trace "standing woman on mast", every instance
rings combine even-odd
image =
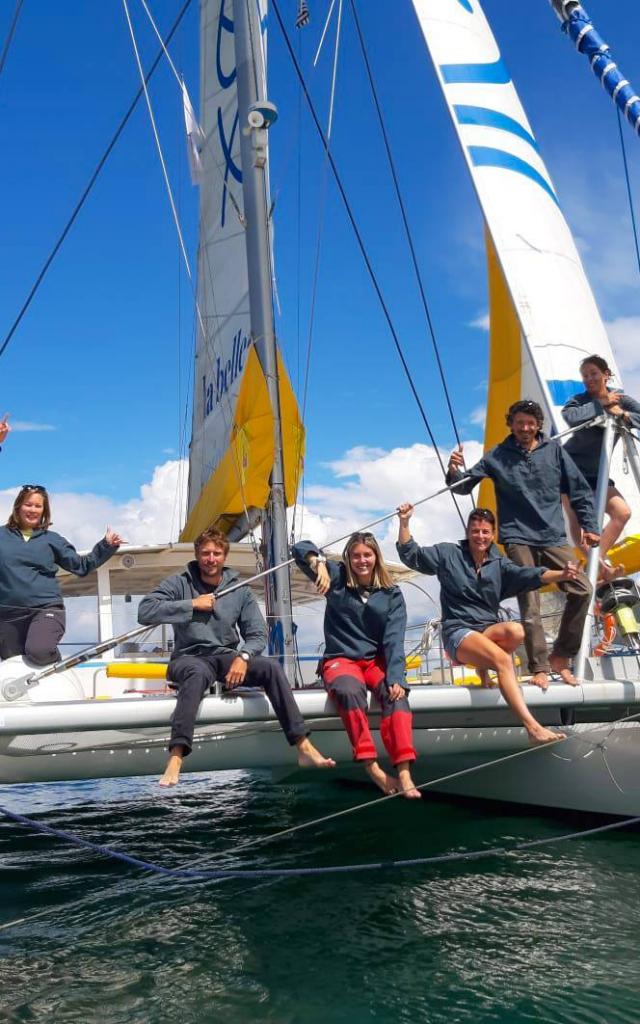
[[[96,544],[90,554],[83,556],[64,538],[50,529],[51,515],[49,496],[42,485],[24,484],[16,497],[11,514],[5,526],[0,527],[0,660],[23,654],[35,665],[42,666],[56,662],[60,657],[57,646],[65,631],[65,611],[60,587],[56,577],[58,567],[83,577],[106,562],[124,541],[108,527],[105,537]]]
[[[562,414],[569,427],[576,427],[606,412],[620,419],[624,425],[636,428],[640,427],[640,403],[618,390],[608,387],[612,373],[605,359],[598,355],[591,355],[581,361],[580,370],[586,391],[577,394],[567,401],[562,410]],[[608,551],[615,545],[631,515],[631,510],[612,479],[609,478],[605,510],[610,519],[602,530],[600,544],[600,559],[603,577],[608,580],[625,571],[620,567],[616,569],[606,560]],[[603,431],[601,426],[591,426],[577,431],[568,439],[565,448],[595,493],[597,486]],[[569,520],[573,539],[577,545],[582,546],[582,533],[574,512],[565,505]]]
[[[370,533],[354,533],[347,542],[340,562],[327,560],[313,543],[304,540],[292,546],[292,554],[298,566],[314,582],[319,593],[327,598],[324,622],[325,650],[321,665],[321,675],[327,691],[334,699],[352,745],[354,759],[362,764],[370,778],[387,795],[398,791],[411,800],[421,796],[412,779],[410,767],[416,756],[412,739],[412,717],[407,698],[405,675],[404,635],[406,624],[406,605],[399,587],[394,584],[375,537]],[[397,779],[389,775],[380,766],[367,715],[367,689],[371,689],[381,708],[380,733],[389,757],[398,774]]]

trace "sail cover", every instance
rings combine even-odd
[[[200,112],[203,141],[200,147],[200,216],[198,262],[198,317],[189,472],[188,515],[181,539],[190,540],[214,522],[238,539],[256,518],[255,511],[266,503],[273,458],[275,425],[258,359],[248,358],[254,351],[249,303],[249,290],[243,214],[242,175],[232,0],[202,0],[200,20]],[[290,410],[283,437],[285,455],[294,450],[298,467],[303,453],[302,430],[289,380],[280,362],[281,405]],[[266,0],[253,0],[248,5],[253,38],[263,41],[254,54],[256,75],[266,95]],[[296,498],[293,483],[286,498],[292,503]],[[251,393],[258,399],[255,415],[251,410]],[[297,481],[297,474],[292,467],[288,479]],[[242,385],[248,370],[251,378]]]

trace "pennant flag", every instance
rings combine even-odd
[[[192,184],[201,185],[203,178],[203,166],[201,156],[202,149],[205,141],[205,136],[196,118],[184,81],[182,85],[184,113],[190,171]]]
[[[298,5],[298,12],[295,23],[295,28],[301,28],[305,26],[310,22],[310,16],[308,6],[306,0],[299,0]]]

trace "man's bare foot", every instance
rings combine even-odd
[[[298,751],[298,765],[303,768],[307,768],[311,767],[318,768],[332,768],[336,766],[336,762],[331,758],[324,757],[311,742],[308,737],[304,737],[296,744]]]
[[[609,561],[604,559],[600,561],[600,577],[599,582],[610,582],[624,575],[625,571],[624,566],[620,565],[614,565]]]
[[[483,669],[476,669],[477,673],[480,683],[481,688],[496,688],[498,685],[497,681],[494,680],[490,677],[489,670]]]
[[[559,676],[565,684],[572,686],[578,686],[578,681],[573,674],[570,667],[570,659],[556,655],[551,655],[549,661],[551,670]]]
[[[566,739],[566,734],[554,731],[547,728],[536,722],[532,727],[526,727],[529,737],[529,742],[533,745],[540,745],[555,742],[559,740]]]
[[[412,799],[422,799],[422,793],[417,788],[414,783],[408,767],[398,767],[398,780],[400,784],[400,790],[405,798]]]
[[[538,686],[541,690],[546,691],[549,686],[549,677],[546,671],[539,671],[533,673],[530,681],[532,685]]]
[[[159,785],[165,787],[175,786],[179,780],[183,759],[183,754],[171,753],[163,774],[159,781]]]
[[[363,764],[367,773],[372,780],[385,795],[393,795],[399,791],[399,781],[386,773],[380,766],[377,761],[374,761]]]

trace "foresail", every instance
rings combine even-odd
[[[242,188],[241,129],[239,122],[232,0],[202,0],[200,20],[201,79],[200,84],[200,111],[203,140],[199,148],[200,218],[198,260],[198,308],[187,522],[180,539],[188,540],[214,521],[237,540],[256,519],[268,496],[274,446],[274,420],[267,396],[252,338]],[[266,14],[267,0],[253,0],[247,5],[254,38],[263,40],[253,55],[258,81],[265,82]],[[290,407],[295,401],[286,373],[281,382],[282,401]],[[251,414],[252,391],[256,399],[256,415]],[[302,455],[302,443],[298,438],[294,449]]]
[[[522,397],[539,401],[545,410],[547,430],[558,433],[567,428],[560,411],[568,397],[584,389],[578,370],[581,359],[594,353],[604,357],[614,372],[616,385],[622,383],[604,326],[554,186],[511,78],[478,0],[412,0],[484,215],[487,231],[490,310],[490,357],[485,448],[497,443],[506,432],[504,416],[507,406]],[[636,536],[610,553],[614,560],[623,563],[629,573],[640,570],[640,550]],[[622,445],[615,451],[611,475],[622,480]],[[492,504],[486,486],[479,500]],[[637,516],[631,521],[637,530]]]

